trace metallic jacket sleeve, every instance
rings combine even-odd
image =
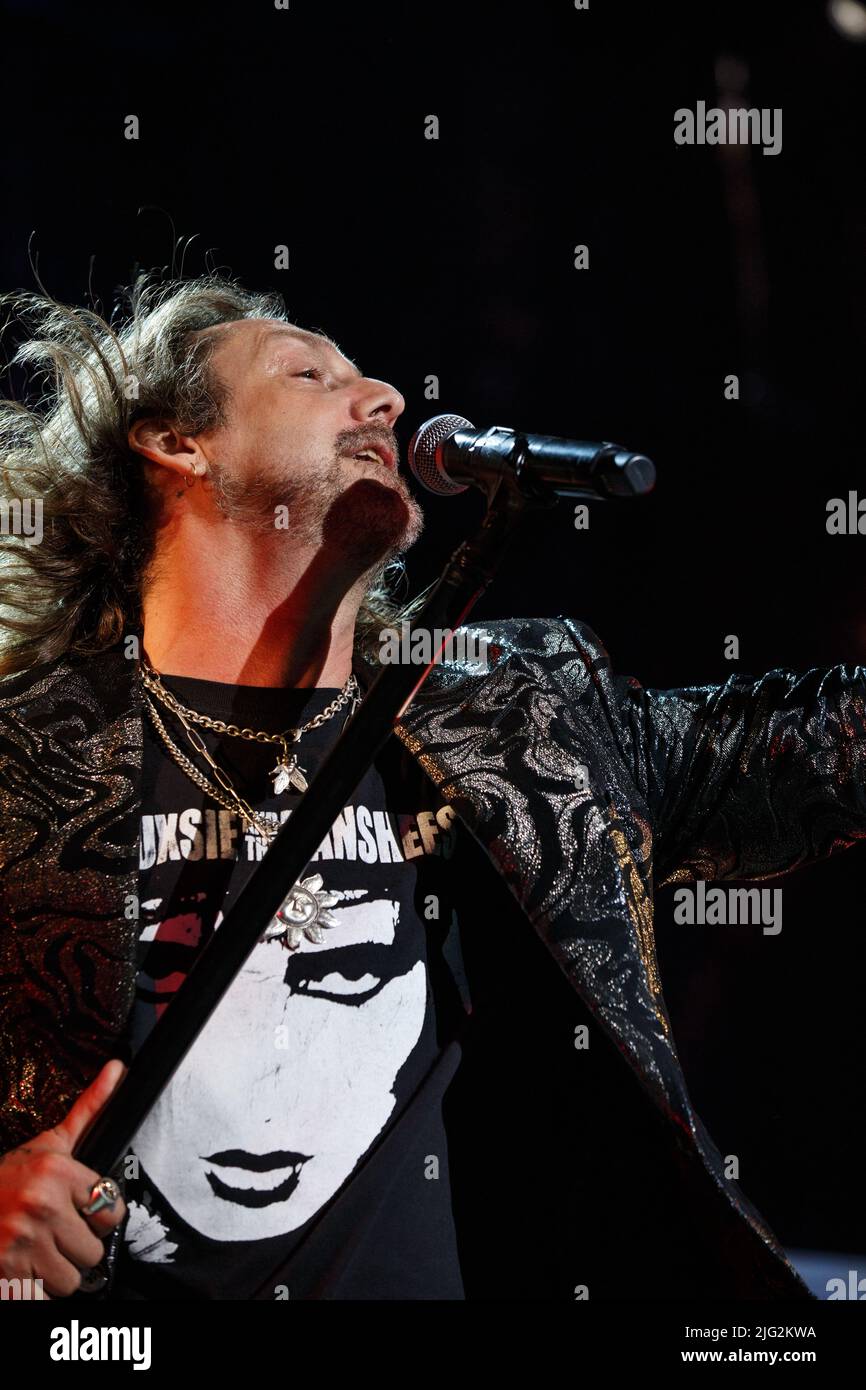
[[[719,686],[698,686],[663,691],[643,688],[634,680],[618,677],[619,711],[629,733],[637,777],[655,819],[655,885],[693,880],[760,879],[777,876],[849,846],[866,835],[866,667],[840,664],[829,669],[812,669],[800,674],[777,668],[758,678],[735,674]]]

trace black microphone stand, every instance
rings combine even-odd
[[[166,1010],[137,1051],[122,1082],[75,1148],[75,1159],[102,1174],[111,1173],[127,1151],[136,1132],[312,858],[347,801],[431,670],[439,651],[423,671],[407,663],[385,665],[297,804]],[[492,579],[505,548],[530,508],[555,505],[555,495],[535,485],[527,486],[513,460],[504,460],[498,475],[484,480],[489,505],[478,533],[455,550],[434,590],[410,624],[410,631],[452,630],[461,624]]]

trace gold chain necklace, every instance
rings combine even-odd
[[[268,846],[275,835],[278,827],[260,817],[230,783],[227,777],[213,760],[205,747],[200,750],[213,769],[215,775],[228,793],[228,797],[204,776],[173,742],[156,708],[143,691],[144,704],[156,729],[170,754],[190,779],[224,808],[237,813],[249,829],[255,829],[263,838]],[[188,729],[188,734],[192,735],[192,731]]]
[[[288,737],[296,745],[304,733],[321,726],[353,698],[353,709],[359,698],[356,676],[351,673],[339,695],[319,714],[302,726],[274,734],[228,724],[183,706],[163,685],[159,675],[143,654],[139,666],[143,700],[153,723],[171,755],[186,774],[224,808],[237,812],[247,826],[256,830],[269,845],[280,827],[261,818],[240,794],[210,754],[202,737],[190,724],[197,724],[217,732],[259,742],[274,742],[281,745],[284,754],[270,774],[274,777],[274,794],[278,795],[291,784],[303,793],[308,785],[303,771],[297,766],[297,754],[289,754]],[[220,787],[214,786],[177,747],[171,738],[157,710],[147,695],[148,690],[177,716],[193,746],[208,763]]]
[[[189,734],[188,722],[210,729],[215,732],[263,743],[278,743],[282,749],[282,755],[271,772],[274,795],[280,795],[290,785],[303,793],[307,788],[307,780],[303,770],[299,768],[297,754],[289,752],[289,739],[296,746],[304,734],[323,725],[351,700],[359,699],[357,678],[350,674],[339,695],[322,711],[300,727],[289,728],[276,734],[239,727],[200,713],[184,706],[164,687],[160,677],[143,653],[140,664],[141,679],[148,690],[179,718]],[[191,739],[198,751],[205,753],[203,740]]]

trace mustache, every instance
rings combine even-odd
[[[386,427],[371,425],[352,431],[343,431],[336,438],[336,452],[338,456],[359,451],[366,448],[374,449],[378,446],[388,451],[394,457],[395,465],[399,463],[400,454],[398,441],[394,432]]]

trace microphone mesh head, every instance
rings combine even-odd
[[[459,430],[466,429],[472,430],[474,426],[466,418],[451,414],[442,414],[431,419],[420,426],[409,443],[407,454],[409,466],[413,474],[426,489],[441,496],[453,495],[468,489],[467,485],[454,482],[450,479],[437,458],[437,452],[441,444]]]

